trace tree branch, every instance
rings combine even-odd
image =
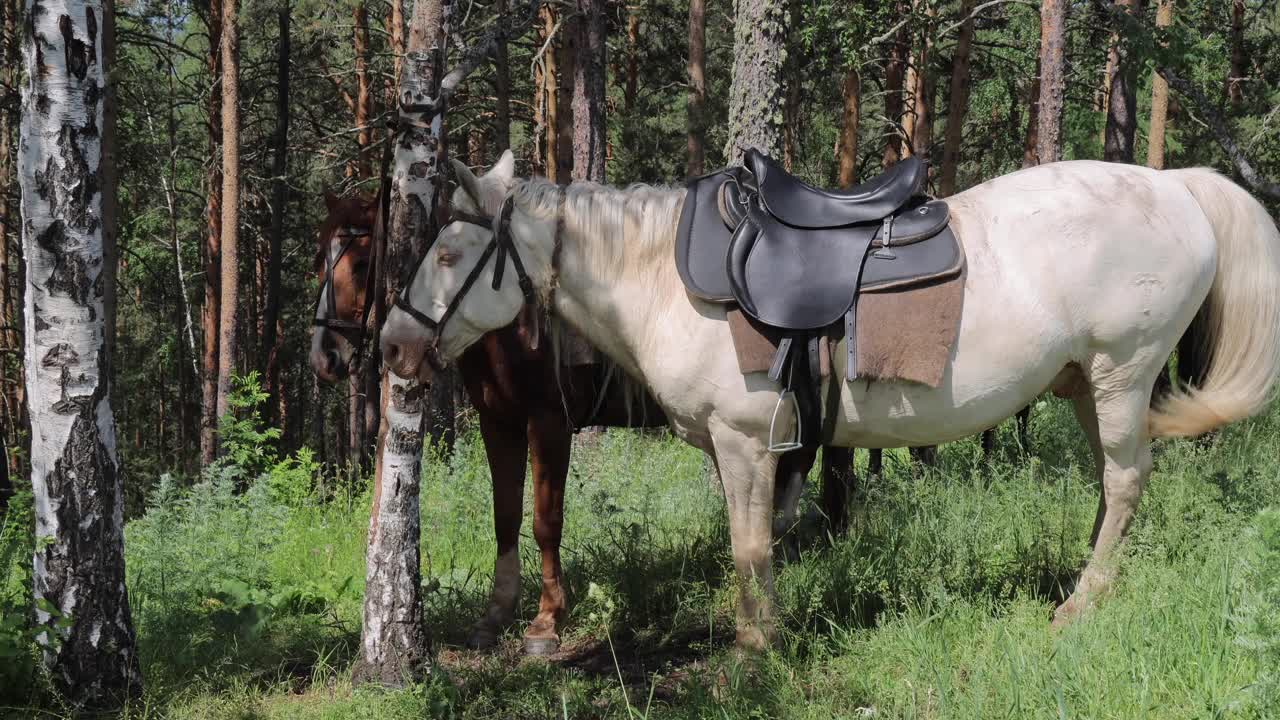
[[[1270,199],[1280,201],[1280,183],[1275,183],[1261,176],[1247,159],[1232,135],[1223,116],[1193,84],[1180,76],[1171,68],[1161,67],[1158,71],[1172,87],[1195,104],[1205,118],[1210,131],[1236,168],[1241,177],[1254,192]]]
[[[461,83],[482,64],[485,59],[497,51],[499,42],[520,36],[527,28],[532,26],[540,7],[552,0],[529,0],[524,12],[510,12],[505,19],[500,17],[491,28],[470,47],[463,49],[460,61],[442,80],[439,92],[434,104],[436,109],[442,108]]]

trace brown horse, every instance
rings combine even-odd
[[[525,652],[540,655],[554,652],[559,644],[557,629],[567,607],[560,558],[564,495],[573,432],[587,425],[619,427],[666,427],[666,416],[646,392],[634,408],[627,402],[627,382],[608,381],[604,364],[558,367],[549,343],[543,341],[535,350],[524,332],[515,324],[487,334],[456,363],[469,397],[476,410],[492,478],[497,555],[493,587],[486,612],[472,629],[467,645],[480,649],[494,645],[502,629],[514,620],[519,596],[520,572],[517,546],[522,519],[526,458],[531,459],[534,490],[534,536],[541,553],[541,596],[538,614],[524,633]],[[316,271],[322,287],[310,360],[317,375],[330,383],[344,376],[362,349],[376,271],[372,240],[378,213],[377,201],[368,197],[342,199],[326,196],[328,214],[317,236]],[[824,450],[823,508],[832,531],[843,530],[852,478],[850,450],[831,448]],[[816,450],[790,452],[777,465],[778,507],[794,506],[803,482],[816,457]]]

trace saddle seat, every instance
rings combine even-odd
[[[822,190],[809,185],[786,172],[777,162],[752,147],[744,154],[744,164],[754,177],[761,205],[772,215],[786,224],[800,228],[831,228],[878,220],[899,209],[918,193],[927,177],[927,165],[918,157],[912,157],[896,164],[877,177],[865,183],[843,191]]]

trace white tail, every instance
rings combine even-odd
[[[1280,233],[1264,207],[1243,189],[1210,169],[1171,170],[1193,195],[1212,224],[1217,245],[1217,269],[1209,295],[1196,323],[1204,332],[1200,342],[1208,367],[1199,386],[1176,388],[1159,400],[1148,417],[1151,437],[1195,436],[1258,413],[1268,402],[1280,372]]]

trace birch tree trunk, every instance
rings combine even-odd
[[[725,149],[726,160],[731,164],[739,164],[746,149],[754,147],[774,157],[780,155],[782,136],[782,80],[787,8],[784,0],[735,0],[734,59],[730,91],[728,139]]]
[[[104,345],[103,294],[103,243],[100,130],[104,121],[104,57],[101,44],[102,8],[99,2],[30,0],[24,34],[24,57],[28,80],[24,87],[19,169],[22,194],[23,240],[28,266],[25,302],[25,357],[32,432],[31,455],[37,543],[32,570],[37,621],[47,629],[38,637],[52,681],[78,711],[114,708],[140,693],[141,683],[124,573],[122,491]]]
[[[1165,165],[1165,147],[1169,102],[1169,88],[1167,80],[1158,72],[1154,72],[1152,79],[1152,93],[1151,112],[1148,136],[1147,165],[1154,169],[1163,169]],[[1159,0],[1156,19],[1156,28],[1167,28],[1172,24],[1174,9],[1174,0]]]
[[[572,175],[573,180],[587,180],[601,183],[605,182],[606,120],[606,58],[604,0],[575,0],[579,17],[576,23],[577,37],[577,51],[574,65],[573,116],[573,149],[574,155]]]
[[[239,146],[238,69],[238,0],[224,0],[222,8],[221,58],[222,100],[221,114],[222,132],[222,197],[220,278],[219,363],[216,411],[219,419],[228,413],[233,374],[236,370],[237,338],[236,334],[239,292],[238,232],[239,226]]]
[[[690,0],[689,5],[688,36],[688,55],[687,68],[689,80],[687,107],[687,177],[701,176],[705,171],[705,120],[706,90],[705,67],[705,0]]]
[[[420,595],[419,518],[420,469],[426,390],[415,381],[384,372],[382,390],[383,406],[368,545],[360,661],[354,674],[356,681],[398,686],[429,671]],[[385,251],[382,296],[390,300],[399,292],[426,239],[437,230],[433,216],[438,203],[435,182],[440,172],[437,151],[442,141],[443,112],[423,112],[439,94],[450,4],[449,0],[416,0],[411,21],[407,55],[403,62],[398,99],[407,116],[401,126],[394,163],[390,225]]]
[[[944,148],[939,183],[939,195],[945,197],[954,194],[956,190],[956,180],[966,114],[968,110],[970,90],[970,56],[972,41],[975,30],[975,22],[972,16],[975,0],[962,0],[959,11],[964,20],[959,30],[953,55],[949,94],[950,94],[944,141]]]
[[[1065,57],[1067,18],[1070,0],[1043,0],[1041,7],[1041,33],[1037,152],[1038,163],[1055,162],[1062,159],[1063,146],[1061,128],[1065,87]]]

